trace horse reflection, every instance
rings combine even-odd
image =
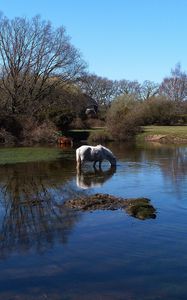
[[[87,172],[83,171],[81,172],[77,171],[76,180],[76,182],[77,186],[83,189],[93,188],[94,187],[98,187],[102,186],[105,182],[111,178],[116,171],[116,166],[111,166],[109,170],[103,171],[100,167],[99,169],[95,168],[94,167],[94,171],[89,171]]]

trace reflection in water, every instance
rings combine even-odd
[[[1,182],[1,200],[3,209],[2,213],[3,215],[0,233],[0,256],[3,257],[12,251],[18,250],[25,251],[34,246],[39,252],[43,251],[48,247],[52,246],[56,239],[63,243],[66,243],[68,236],[74,225],[78,220],[81,215],[62,208],[58,205],[58,201],[62,201],[62,196],[58,197],[58,192],[61,186],[66,183],[70,176],[71,172],[66,173],[65,167],[58,163],[52,162],[54,163],[39,163],[21,164],[10,166],[1,167],[1,174],[0,178]]]
[[[100,168],[101,169],[94,168],[94,170],[92,171],[86,171],[80,170],[82,171],[77,171],[76,180],[76,182],[77,186],[83,189],[86,189],[95,187],[99,187],[103,185],[104,183],[105,182],[111,178],[116,171],[116,167],[115,166],[111,166],[110,169],[104,171]]]
[[[117,144],[113,143],[109,145],[111,149],[115,154],[118,158],[118,161],[122,161],[129,162],[138,163],[141,168],[142,164],[146,164],[158,166],[160,170],[163,174],[165,179],[172,181],[174,185],[178,188],[184,181],[186,177],[187,173],[187,147],[184,145],[178,146],[180,145],[173,145],[154,143],[146,143],[138,145],[138,146],[131,143],[121,143]],[[180,177],[181,182],[178,181],[176,186],[176,180]],[[138,167],[136,164],[136,171]]]

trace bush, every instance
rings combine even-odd
[[[1,128],[0,131],[0,144],[6,144],[11,145],[15,144],[16,140],[16,139],[11,133],[7,131],[3,128]]]
[[[138,102],[134,100],[131,96],[125,95],[127,96],[120,97],[115,100],[112,104],[107,114],[107,120],[106,125],[109,133],[114,140],[128,140],[133,138],[140,130],[138,118],[135,118],[133,113],[132,113],[134,108],[138,105]]]
[[[180,114],[182,115],[178,115],[176,116],[177,120],[177,124],[183,125],[187,124],[187,114]]]
[[[176,114],[177,110],[177,106],[175,102],[163,97],[153,97],[142,104],[136,116],[137,117],[141,120],[141,125],[150,125],[154,124],[163,125],[172,125],[176,124],[177,120],[178,119]]]
[[[69,127],[73,129],[86,129],[87,127],[85,123],[86,122],[83,122],[81,118],[77,117],[71,122],[71,123]]]
[[[122,119],[114,121],[116,120],[111,121],[113,120],[110,119],[107,123],[107,127],[109,132],[114,140],[129,140],[133,138],[134,138],[135,135],[141,131],[140,127],[135,121],[133,115],[129,113],[130,114],[125,115]]]
[[[52,122],[48,121],[46,121],[40,124],[36,121],[31,118],[30,118],[26,124],[23,130],[23,143],[26,144],[35,144],[39,143],[43,144],[54,143],[57,141],[57,133],[56,135],[57,130],[55,126]]]
[[[21,123],[19,119],[12,115],[0,115],[0,129],[4,129],[3,133],[8,132],[10,136],[11,135],[15,137],[15,139],[20,138],[23,128]]]
[[[68,110],[66,110],[62,111],[59,107],[52,110],[50,108],[50,110],[47,114],[42,116],[40,114],[41,121],[49,120],[53,123],[54,123],[56,127],[60,130],[68,130],[71,123],[75,117],[73,113]]]
[[[100,127],[104,127],[106,123],[102,120],[95,118],[90,118],[86,120],[85,123],[88,129],[89,128]]]

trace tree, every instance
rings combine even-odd
[[[58,85],[52,93],[48,97],[47,95],[43,103],[46,104],[42,110],[38,115],[38,119],[42,120],[49,119],[60,129],[65,130],[74,119],[83,115],[84,115],[86,108],[88,104],[88,97],[82,93],[78,86],[73,84],[67,84],[65,85]]]
[[[107,106],[115,96],[115,88],[114,81],[108,79],[103,77],[98,76],[94,74],[85,74],[85,75],[81,77],[81,81],[79,83],[80,87],[84,93],[91,97],[95,100],[97,101],[98,105],[103,106],[101,105]]]
[[[131,95],[135,97],[136,99],[140,99],[141,93],[141,85],[137,82],[139,81],[133,80],[135,81],[131,81],[124,79],[123,80],[117,81],[116,82],[116,96],[125,95]]]
[[[142,102],[138,109],[134,114],[134,117],[139,119],[141,125],[150,125],[154,124],[163,125],[172,125],[176,123],[177,123],[176,107],[176,103],[163,96],[157,96],[151,98],[146,101]]]
[[[164,79],[160,86],[159,91],[160,94],[163,95],[176,102],[180,102],[186,100],[187,100],[187,75],[186,73],[181,71],[181,65],[179,64],[177,64],[175,68],[176,69],[171,70],[171,76],[164,78]]]
[[[140,90],[141,95],[141,99],[143,100],[147,100],[151,98],[152,97],[156,96],[158,94],[159,88],[158,84],[155,83],[151,81],[147,80],[145,80],[141,86],[141,92]]]
[[[76,81],[85,68],[85,63],[81,58],[80,54],[70,42],[69,38],[66,34],[64,27],[53,29],[51,23],[47,21],[42,21],[38,15],[30,20],[23,18],[16,18],[11,20],[1,15],[0,22],[0,91],[6,101],[1,103],[6,110],[14,114],[25,113],[35,113],[41,105],[43,99],[58,85],[63,83]]]

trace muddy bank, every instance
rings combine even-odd
[[[155,134],[153,135],[149,135],[145,137],[145,141],[156,142],[165,143],[182,144],[187,144],[187,140],[186,138],[176,137],[178,136],[163,135],[159,134]]]
[[[142,220],[150,218],[156,218],[156,210],[151,204],[149,199],[145,198],[130,198],[126,199],[118,197],[113,196],[108,194],[96,194],[90,196],[72,199],[65,202],[64,205],[67,209],[68,208],[84,211],[107,210],[114,210],[123,209],[130,215],[134,217]]]

